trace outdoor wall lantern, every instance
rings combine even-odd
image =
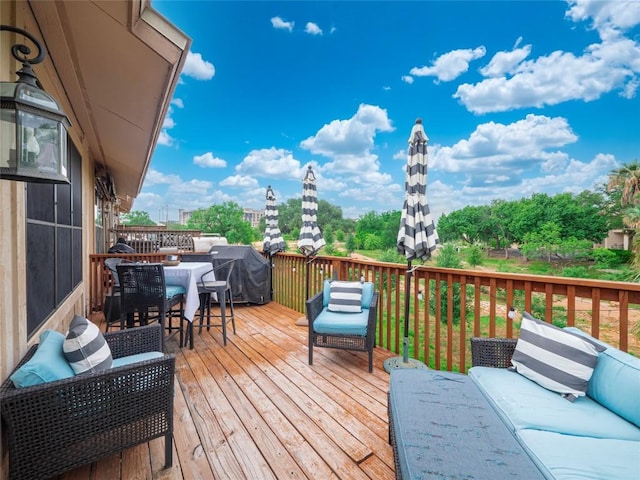
[[[42,183],[69,183],[67,168],[67,129],[70,125],[69,120],[54,98],[44,91],[30,65],[42,62],[46,56],[46,50],[40,42],[26,31],[10,26],[0,25],[0,31],[9,31],[22,35],[32,41],[38,49],[38,55],[31,59],[26,58],[31,54],[31,50],[27,45],[16,44],[11,47],[12,56],[22,63],[22,68],[16,72],[19,78],[16,82],[0,82],[0,179]]]

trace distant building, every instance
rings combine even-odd
[[[250,223],[252,227],[256,228],[261,220],[264,216],[264,210],[258,210],[245,208],[243,218]]]
[[[183,209],[179,209],[178,215],[179,214],[178,222],[182,225],[186,225],[186,224],[191,217],[193,212],[194,211],[187,211]]]

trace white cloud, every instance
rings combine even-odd
[[[201,53],[194,53],[189,51],[183,68],[182,73],[198,80],[209,80],[213,78],[215,74],[215,68],[213,64],[207,61],[203,60]]]
[[[305,32],[312,35],[322,35],[323,33],[322,29],[315,23],[313,22],[308,22],[305,27]]]
[[[483,74],[494,76],[475,84],[461,84],[454,95],[470,111],[478,114],[505,111],[521,108],[554,105],[572,100],[592,101],[616,89],[623,98],[633,98],[638,88],[640,72],[640,42],[624,37],[622,30],[640,24],[640,2],[623,0],[610,2],[580,0],[570,2],[571,7],[566,16],[575,21],[593,20],[593,26],[597,29],[602,41],[588,46],[581,55],[577,56],[570,52],[556,51],[544,56],[517,64],[513,63],[526,52],[521,49],[496,54],[494,64],[490,64],[482,70]],[[505,68],[510,60],[512,68]]]
[[[296,22],[290,22],[283,20],[281,17],[277,16],[271,18],[271,22],[273,27],[277,29],[281,29],[288,30],[290,33],[293,29]]]
[[[201,167],[210,168],[222,168],[226,167],[227,163],[225,160],[214,156],[210,151],[205,154],[193,157],[193,163]]]
[[[171,105],[175,105],[177,107],[181,109],[184,108],[184,104],[181,98],[173,98],[171,102]]]
[[[574,22],[585,21],[593,18],[593,25],[595,29],[612,28],[626,30],[632,28],[640,23],[640,3],[636,0],[618,0],[607,2],[600,0],[568,0],[570,7],[565,16],[571,18]]]
[[[211,182],[197,179],[193,179],[185,182],[178,182],[170,184],[168,190],[168,198],[171,198],[175,195],[180,194],[194,196],[204,196],[213,185]]]
[[[565,119],[561,117],[552,118],[530,114],[523,119],[507,125],[493,122],[478,125],[468,139],[460,141],[451,147],[434,146],[429,149],[430,164],[435,168],[448,172],[463,172],[467,175],[473,175],[474,181],[482,183],[488,175],[509,175],[512,179],[527,171],[545,164],[545,169],[557,169],[566,164],[568,157],[563,153],[548,150],[566,146],[578,140]]]
[[[481,58],[486,54],[485,46],[481,46],[474,49],[464,49],[454,50],[444,54],[437,58],[432,64],[432,66],[414,67],[409,72],[411,75],[420,77],[425,76],[432,76],[436,77],[438,81],[451,81],[468,71],[469,63],[474,60]]]
[[[403,82],[410,84],[413,84],[415,80],[414,77],[413,77],[409,75],[403,75],[401,78]]]
[[[516,48],[510,51],[502,51],[495,54],[487,66],[480,69],[481,74],[487,77],[497,77],[509,73],[513,73],[515,67],[527,57],[528,57],[531,51],[531,45],[527,45],[521,48]]]
[[[226,187],[237,188],[245,188],[245,189],[258,187],[258,183],[256,179],[250,176],[234,175],[227,178],[219,182],[220,186]]]
[[[144,187],[148,187],[156,185],[167,184],[180,183],[182,182],[181,178],[177,175],[171,174],[164,174],[158,171],[153,169],[149,169],[145,177],[144,183]]]
[[[388,117],[386,110],[377,106],[361,104],[357,112],[350,120],[334,120],[320,129],[315,136],[309,137],[301,142],[301,147],[310,151],[315,154],[320,154],[331,158],[340,155],[368,155],[374,144],[374,138],[377,132],[389,132],[394,130]]]
[[[295,159],[290,151],[273,147],[269,149],[261,149],[251,151],[236,168],[236,173],[261,177],[270,177],[282,179],[298,180],[302,178],[302,172],[299,161]]]
[[[172,146],[174,142],[174,139],[170,136],[166,130],[161,130],[159,134],[157,143],[158,145],[167,146]]]

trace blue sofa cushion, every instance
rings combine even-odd
[[[602,405],[629,421],[640,427],[640,359],[597,340],[578,329],[574,327],[569,327],[565,330],[580,334],[608,348],[601,353],[587,390],[587,395]]]
[[[374,289],[374,284],[371,282],[362,282],[362,294],[361,307],[364,309],[369,309],[371,305],[373,299]],[[330,286],[332,281],[327,279],[324,283],[323,292],[323,307],[328,307],[330,299]]]
[[[544,430],[572,435],[640,441],[640,429],[588,397],[581,397],[572,403],[565,400],[560,396],[507,369],[484,367],[473,367],[468,372],[469,376],[485,394],[505,423],[514,430],[529,428]]]
[[[76,314],[70,323],[69,330],[63,344],[63,350],[65,357],[76,374],[87,372],[95,372],[111,368],[112,362],[112,356],[110,348],[105,339],[98,326],[86,318]]]
[[[572,333],[540,320],[536,319],[526,312],[524,312],[517,344],[511,362],[517,372],[534,381],[543,387],[561,394],[571,401],[578,397],[585,396],[589,382],[598,359],[598,352],[604,348],[579,335]]]
[[[345,335],[353,335],[366,336],[368,324],[369,308],[364,309],[359,313],[347,313],[331,312],[325,306],[313,323],[313,330],[318,333]]]
[[[574,480],[578,479],[591,480],[638,480],[640,476],[640,442],[628,440],[585,437],[566,435],[559,433],[542,431],[533,429],[518,430],[516,435],[527,452],[545,475],[556,480]]]
[[[63,344],[65,337],[62,333],[52,330],[46,330],[39,336],[39,344],[35,352],[31,358],[12,374],[10,378],[16,388],[27,387],[44,383],[63,379],[73,377],[75,373],[67,361],[63,353]]]

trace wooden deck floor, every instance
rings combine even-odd
[[[214,328],[199,335],[196,329],[194,350],[178,349],[175,340],[168,341],[167,349],[177,355],[174,430],[174,468],[164,470],[164,441],[159,439],[65,474],[59,479],[123,479],[349,479],[393,480],[394,474],[392,450],[388,443],[387,395],[389,376],[382,368],[383,361],[393,354],[378,348],[374,354],[375,370],[371,375],[367,371],[366,353],[326,349],[314,349],[314,366],[308,366],[307,329],[294,324],[300,313],[273,302],[262,306],[238,306],[236,310],[237,334],[229,333],[227,347],[222,346],[221,328]]]

